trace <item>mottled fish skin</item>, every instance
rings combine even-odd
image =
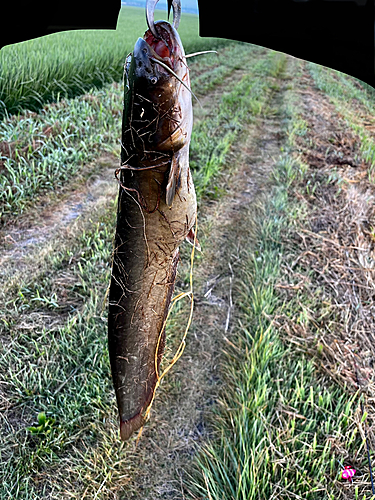
[[[193,120],[191,94],[181,83],[164,68],[152,59],[162,58],[190,88],[189,73],[182,44],[176,30],[167,21],[159,21],[154,25],[163,40],[155,39],[149,29],[136,43],[132,56],[127,59],[124,104],[121,160],[122,168],[118,175],[121,185],[119,191],[117,221],[109,300],[108,341],[112,375],[120,418],[120,432],[122,440],[126,440],[145,423],[144,414],[152,399],[157,379],[155,368],[155,356],[160,366],[165,340],[165,332],[161,335],[159,349],[157,346],[169,308],[173,292],[179,256],[179,246],[193,230],[197,210],[195,190],[189,168],[189,147]],[[166,40],[166,50],[161,41]]]

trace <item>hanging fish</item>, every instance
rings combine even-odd
[[[157,0],[147,0],[146,17],[149,29],[137,41],[125,64],[124,106],[122,128],[121,167],[115,172],[120,185],[117,212],[117,221],[109,299],[108,341],[112,375],[120,418],[121,439],[126,440],[144,424],[146,411],[153,397],[165,341],[164,325],[171,302],[179,257],[179,246],[186,239],[199,248],[193,229],[197,213],[196,195],[189,167],[189,149],[193,120],[189,72],[183,47],[177,31],[181,13],[180,0],[173,0],[173,25],[166,21],[154,22],[154,11]]]

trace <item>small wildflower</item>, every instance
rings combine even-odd
[[[345,468],[342,472],[342,479],[347,479],[350,481],[352,481],[352,477],[355,475],[356,471],[353,467],[349,466],[345,466]]]

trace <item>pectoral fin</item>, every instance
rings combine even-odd
[[[175,196],[177,183],[180,175],[180,167],[179,163],[180,155],[175,153],[172,157],[172,160],[168,179],[168,183],[166,189],[166,204],[171,207]]]
[[[186,238],[186,242],[187,240],[191,245],[195,246],[195,249],[199,251],[201,251],[201,247],[199,242],[197,238],[195,237],[195,233],[193,229],[193,227],[189,232]],[[195,239],[195,243],[194,245],[194,241]]]

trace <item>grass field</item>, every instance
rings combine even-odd
[[[374,447],[374,288],[375,194],[374,177],[375,126],[373,93],[351,77],[253,45],[224,42],[218,53],[190,59],[192,87],[203,107],[194,102],[194,123],[190,153],[191,167],[199,203],[198,235],[203,251],[196,255],[194,267],[194,315],[183,356],[163,381],[139,442],[120,443],[117,413],[107,350],[106,300],[115,223],[117,186],[112,174],[119,160],[123,86],[119,80],[74,97],[43,105],[42,109],[2,118],[0,125],[0,271],[0,500],[75,499],[151,500],[172,498],[178,500],[300,499],[371,500],[372,496],[365,437],[368,433],[371,459]],[[185,328],[190,304],[178,303],[167,330],[166,366],[178,347]],[[90,45],[94,51],[86,60],[100,61],[99,46],[105,51],[115,43],[119,65],[127,49],[114,41],[121,34],[95,33],[102,43]],[[197,41],[193,15],[179,30],[187,51],[212,48],[205,39]],[[175,294],[185,290],[189,283],[190,247],[182,246]],[[129,47],[145,28],[144,17],[126,34]],[[353,465],[357,471],[352,482],[340,479],[344,465]],[[87,45],[92,34],[78,32],[71,39]],[[47,45],[66,33],[33,42]],[[129,8],[129,17],[140,11]]]
[[[100,87],[105,83],[122,80],[125,57],[132,51],[136,39],[133,35],[142,36],[147,27],[143,8],[123,6],[120,12],[116,30],[80,30],[59,33],[4,47],[0,52],[0,111],[14,113],[21,109],[40,110],[44,102],[59,97],[72,97],[88,91],[93,87]],[[186,53],[216,47],[227,43],[219,39],[203,39],[199,37],[198,15],[182,13],[179,31]],[[155,11],[155,19],[165,19],[166,11]]]

